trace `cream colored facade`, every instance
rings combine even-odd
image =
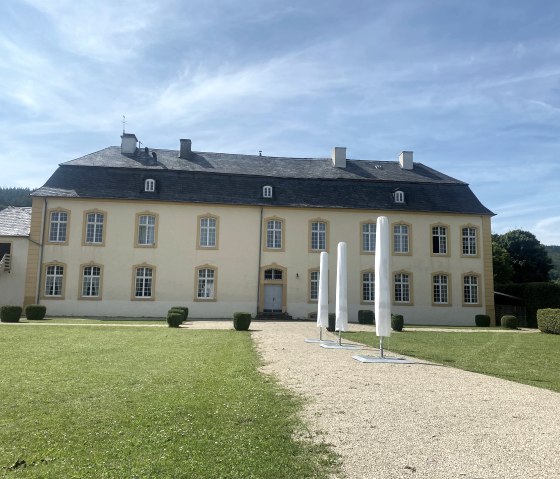
[[[489,215],[407,213],[394,211],[377,211],[284,207],[270,207],[193,204],[132,200],[92,200],[65,198],[34,198],[30,246],[25,291],[25,303],[39,302],[46,305],[49,315],[163,317],[170,306],[187,304],[192,318],[231,318],[234,311],[247,311],[255,314],[264,308],[264,291],[267,284],[276,284],[282,287],[282,310],[295,318],[305,318],[316,312],[317,304],[310,299],[310,272],[319,268],[319,252],[312,251],[310,243],[310,224],[314,221],[326,222],[330,299],[335,298],[336,248],[339,241],[346,241],[348,254],[348,300],[350,321],[357,321],[358,309],[373,309],[373,302],[362,302],[361,272],[374,268],[374,255],[361,250],[361,223],[374,222],[380,214],[387,216],[391,224],[405,224],[409,227],[410,254],[392,254],[390,267],[394,273],[406,272],[411,280],[410,301],[405,304],[393,303],[393,312],[403,315],[407,324],[438,324],[473,325],[475,314],[494,314]],[[104,237],[101,245],[88,245],[85,241],[85,214],[94,210],[104,214]],[[102,274],[99,298],[82,298],[82,268],[88,265],[98,266]],[[67,240],[58,244],[49,242],[49,214],[57,209],[68,213]],[[135,299],[134,269],[148,266],[154,272],[152,298]],[[45,273],[47,265],[60,265],[64,269],[62,294],[57,299],[45,296]],[[138,246],[138,216],[146,213],[156,218],[156,245]],[[197,299],[197,272],[199,268],[212,269],[215,275],[214,298]],[[200,245],[200,217],[216,218],[217,239],[215,248]],[[433,274],[444,274],[449,278],[448,305],[433,304]],[[266,246],[266,219],[276,219],[282,223],[282,246],[275,249]],[[447,232],[447,254],[434,255],[432,249],[432,229],[433,225],[444,225]],[[478,303],[466,306],[463,301],[463,275],[478,277]],[[477,231],[477,253],[469,256],[462,255],[462,229],[466,225]],[[267,269],[282,270],[282,280],[264,280]],[[334,301],[329,308],[334,313]]]
[[[10,267],[8,272],[1,263],[0,265],[0,305],[22,305],[24,298],[24,291],[26,271],[26,265],[29,241],[27,237],[22,237],[0,236],[0,243],[6,243],[10,244]]]

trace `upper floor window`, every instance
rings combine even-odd
[[[479,304],[478,279],[478,275],[465,275],[463,278],[463,302],[466,304]]]
[[[282,249],[282,220],[268,220],[266,224],[266,247],[269,249]]]
[[[375,252],[376,240],[376,223],[362,223],[362,252]]]
[[[375,302],[375,273],[372,271],[362,272],[362,302]]]
[[[214,217],[201,217],[199,220],[199,246],[205,248],[215,248],[217,245],[217,219]]]
[[[402,253],[406,254],[409,253],[409,226],[405,224],[395,224],[393,227],[393,249],[394,253]]]
[[[45,278],[45,288],[44,295],[48,297],[61,297],[63,292],[64,266],[60,265],[49,265],[46,267]]]
[[[262,190],[262,194],[264,198],[272,198],[273,194],[273,190],[272,186],[266,185],[268,186],[264,186]]]
[[[404,203],[405,201],[405,196],[403,191],[398,190],[394,192],[394,199],[395,203]]]
[[[445,255],[448,251],[447,245],[448,237],[448,230],[446,226],[432,226],[432,254],[438,254]]]
[[[49,242],[65,243],[67,240],[67,236],[68,214],[66,211],[52,211],[50,215]]]
[[[327,249],[327,223],[322,221],[311,221],[311,242],[310,249],[314,251],[319,251]]]
[[[211,268],[198,268],[197,271],[197,299],[204,299],[208,300],[215,299],[215,280],[216,278],[215,269]]]
[[[436,274],[432,276],[433,288],[433,304],[448,304],[449,302],[448,292],[449,286],[449,279],[448,275],[444,274]]]
[[[83,267],[82,272],[82,287],[81,296],[85,298],[99,298],[100,294],[101,272],[101,267],[92,265]]]
[[[153,192],[155,191],[156,181],[153,179],[146,179],[144,183],[144,191],[147,192]]]
[[[396,303],[410,303],[410,275],[407,273],[396,273],[394,276],[394,299]]]
[[[139,214],[138,220],[137,244],[141,246],[154,246],[156,243],[156,216],[149,214]]]
[[[477,227],[461,227],[462,237],[462,255],[475,256],[477,255]]]
[[[86,224],[85,239],[85,243],[90,244],[99,244],[103,243],[104,213],[90,212],[92,213],[86,213]]]
[[[153,282],[154,272],[153,268],[141,266],[135,268],[135,298],[153,298]]]

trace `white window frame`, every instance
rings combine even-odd
[[[55,210],[50,212],[49,242],[54,243],[65,243],[67,238],[68,212],[60,210]]]
[[[410,228],[407,224],[399,223],[393,225],[393,253],[408,254],[410,251]]]
[[[394,192],[394,199],[395,203],[404,203],[405,201],[405,196],[403,191],[399,190],[398,190]]]
[[[319,290],[320,274],[320,270],[311,270],[309,274],[309,297],[310,301],[318,301]]]
[[[478,248],[477,244],[478,238],[478,229],[473,226],[461,226],[462,250],[462,256],[478,256]]]
[[[326,251],[327,231],[327,223],[322,221],[313,221],[311,224],[311,250],[316,251]]]
[[[432,277],[432,294],[433,292],[432,300],[434,304],[443,305],[449,304],[449,275],[445,274],[434,274]]]
[[[272,198],[273,196],[273,187],[269,185],[267,185],[263,187],[262,192],[263,198]]]
[[[200,239],[199,246],[203,248],[215,248],[217,245],[217,219],[213,217],[208,216],[200,217],[199,226],[199,235]]]
[[[394,274],[394,299],[395,303],[407,304],[411,302],[411,296],[410,273],[399,272]]]
[[[64,281],[64,265],[47,265],[45,271],[45,284],[44,297],[62,297],[63,293]]]
[[[101,276],[101,267],[96,265],[89,265],[83,266],[82,273],[82,281],[81,296],[85,298],[97,298],[100,296]]]
[[[448,255],[448,230],[447,226],[441,225],[435,225],[431,227],[431,240],[432,254],[437,255]]]
[[[105,214],[98,212],[86,212],[86,234],[85,243],[90,244],[103,244],[103,235]]]
[[[134,297],[137,299],[148,299],[153,298],[153,285],[154,271],[152,267],[146,266],[136,266],[135,269],[135,288]]]
[[[266,231],[266,249],[282,249],[282,237],[283,221],[276,219],[267,220]]]
[[[138,245],[144,246],[149,245],[155,245],[156,221],[156,216],[149,214],[139,214],[138,217]]]
[[[149,178],[150,179],[146,179],[144,183],[144,191],[147,192],[155,192],[155,189],[156,183],[155,179]]]
[[[476,305],[480,304],[479,293],[479,276],[472,274],[467,274],[463,276],[463,303],[469,305]],[[474,297],[474,301],[472,300]]]
[[[361,272],[362,276],[362,282],[361,280],[362,285],[361,292],[362,302],[374,303],[375,299],[375,273],[372,271]]]
[[[367,223],[362,223],[362,251],[367,252],[374,253],[376,245],[376,223],[371,223],[365,222]]]
[[[213,300],[215,297],[215,284],[216,270],[212,268],[198,268],[197,271],[197,299],[208,300]]]

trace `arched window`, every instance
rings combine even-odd
[[[271,186],[268,185],[263,187],[262,194],[264,198],[272,198],[273,189],[272,186]]]
[[[403,191],[398,190],[394,192],[394,199],[395,203],[404,203],[405,201],[405,196]]]
[[[155,190],[155,185],[156,183],[154,179],[147,179],[145,180],[144,191],[147,192],[154,192]]]

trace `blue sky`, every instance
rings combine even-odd
[[[1,0],[0,5],[0,185],[40,187],[60,163],[120,142],[122,114],[127,116],[127,131],[135,133],[148,147],[178,149],[179,138],[192,138],[194,150],[283,156],[328,157],[333,146],[347,146],[350,159],[396,160],[400,150],[413,150],[415,160],[469,183],[481,201],[498,215],[493,220],[494,233],[520,228],[533,232],[545,244],[560,244],[560,3],[551,1],[355,0],[214,0],[103,1],[99,0]]]

